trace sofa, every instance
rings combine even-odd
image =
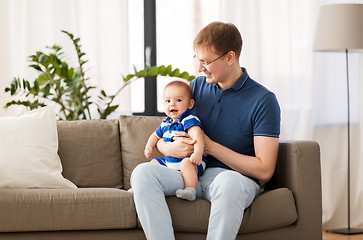
[[[148,137],[161,122],[163,117],[129,116],[120,116],[119,119],[101,120],[58,121],[57,126],[59,147],[58,152],[63,169],[62,175],[78,187],[69,189],[16,189],[6,188],[0,189],[0,239],[29,239],[44,240],[55,239],[80,240],[146,239],[138,220],[132,193],[128,192],[132,170],[140,163],[147,161],[143,154],[143,149]],[[264,190],[246,210],[237,239],[242,240],[317,240],[322,239],[322,224],[320,152],[318,143],[311,141],[280,141],[278,159],[275,174]],[[206,238],[210,205],[209,201],[198,199],[192,203],[172,196],[167,196],[167,201],[171,213],[176,239],[198,240]]]

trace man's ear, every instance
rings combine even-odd
[[[189,103],[190,103],[189,109],[192,109],[194,105],[195,102],[194,99],[190,99]]]
[[[236,56],[235,52],[233,51],[229,51],[227,54],[227,58],[229,65],[232,65],[234,63]]]

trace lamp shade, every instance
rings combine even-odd
[[[363,49],[363,4],[334,4],[330,5],[325,5],[321,6],[317,24],[313,49],[315,51],[345,51],[346,49],[351,50],[358,50]]]

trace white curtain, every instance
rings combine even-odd
[[[236,23],[241,32],[244,43],[241,58],[241,64],[246,67],[252,77],[266,86],[276,94],[282,108],[282,117],[281,138],[289,138],[302,139],[311,138],[312,134],[312,91],[313,87],[312,74],[313,61],[311,61],[313,54],[311,50],[313,33],[312,29],[314,13],[312,4],[305,0],[297,0],[293,1],[287,0],[261,1],[246,0],[242,1],[221,1],[222,20],[228,21]]]
[[[272,0],[226,0],[221,2],[221,20],[235,23],[241,31],[244,42],[241,59],[241,64],[247,67],[250,75],[276,93],[282,110],[281,140],[289,139],[298,140],[314,140],[319,142],[321,149],[323,216],[323,229],[347,228],[347,113],[345,53],[313,53],[312,48],[315,31],[315,26],[319,8],[322,4],[339,3],[363,3],[362,1]],[[363,60],[361,53],[349,53],[349,63],[351,98],[351,118],[352,122],[351,139],[351,227],[363,227],[363,219],[360,215],[363,211],[363,154],[360,150],[362,145],[360,139],[362,134],[361,125],[362,113],[360,103],[363,97],[362,93]]]
[[[55,44],[64,46],[67,58],[72,62],[76,57],[71,40],[60,30],[66,30],[81,38],[82,50],[86,53],[86,57],[89,61],[85,66],[91,79],[91,84],[112,94],[123,85],[121,74],[129,74],[128,1],[125,0],[10,0],[0,0],[0,77],[0,116],[17,114],[25,110],[21,108],[11,107],[6,111],[2,108],[10,99],[10,94],[3,92],[14,77],[21,77],[32,81],[36,77],[33,69],[29,68],[28,56],[38,51],[45,51],[47,46]],[[129,89],[124,89],[117,101],[120,105],[119,111],[125,112],[130,111]],[[77,66],[75,61],[73,66]]]

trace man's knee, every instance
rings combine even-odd
[[[245,195],[251,194],[250,193],[250,188],[248,182],[251,180],[237,172],[233,171],[225,171],[216,176],[216,177],[213,183],[216,193],[227,197],[225,198],[234,199],[242,199],[248,196]]]
[[[130,182],[131,180],[131,184],[133,188],[134,187],[140,183],[143,185],[151,182],[154,177],[155,179],[156,175],[155,166],[159,166],[157,164],[149,162],[138,164],[132,172]]]

